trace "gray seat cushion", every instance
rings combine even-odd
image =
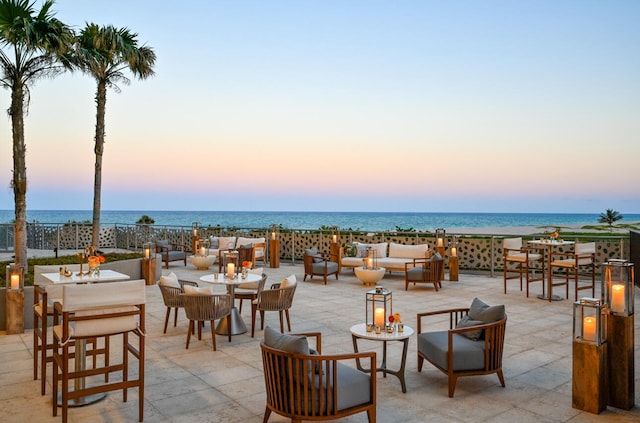
[[[312,269],[314,274],[324,274],[325,270],[325,265],[324,261],[319,263],[313,263],[312,265]],[[338,271],[338,263],[334,262],[327,262],[327,273],[334,273]]]
[[[414,267],[406,271],[406,277],[408,281],[422,281],[423,270],[422,266],[417,266],[419,267]]]
[[[338,391],[337,406],[338,410],[342,410],[370,402],[370,375],[339,362],[337,364],[337,379]],[[323,389],[320,394],[322,397],[322,403],[326,403],[327,383],[332,391],[333,385],[333,369],[329,369],[329,373],[325,371],[319,372],[323,374],[311,373],[309,376],[315,384],[316,388],[319,388],[321,379]],[[332,398],[329,398],[329,408],[333,410]],[[315,404],[318,404],[320,399],[316,397]]]
[[[457,334],[453,334],[453,371],[484,369],[484,341],[473,341],[464,336]],[[436,364],[444,369],[448,370],[447,356],[448,348],[448,331],[431,332],[418,334],[418,350]]]

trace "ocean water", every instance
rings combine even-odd
[[[432,230],[442,227],[447,229],[460,228],[518,226],[555,226],[581,224],[596,224],[600,214],[540,213],[443,213],[351,212],[308,212],[212,211],[134,211],[102,210],[101,217],[101,224],[135,224],[142,215],[147,215],[155,220],[155,225],[191,227],[193,222],[199,222],[200,226],[213,226],[251,228],[265,228],[275,224],[291,229],[318,229],[324,226],[328,227],[337,226],[342,229],[384,231],[401,229]],[[92,218],[92,210],[28,210],[27,221],[45,223],[90,222]],[[14,210],[0,210],[0,223],[11,223],[14,219]],[[623,214],[624,218],[619,223],[640,222],[640,214]]]

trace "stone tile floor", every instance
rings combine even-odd
[[[572,301],[547,302],[536,298],[538,285],[529,299],[512,280],[508,294],[504,296],[501,274],[494,277],[462,273],[459,282],[443,282],[443,289],[436,293],[431,286],[416,286],[404,291],[402,274],[387,275],[381,284],[393,291],[393,310],[401,313],[406,324],[415,327],[416,312],[469,305],[476,295],[489,304],[505,304],[509,316],[503,363],[506,387],[502,389],[495,375],[459,378],[454,398],[448,398],[446,376],[426,362],[421,374],[417,372],[415,336],[410,340],[406,371],[407,393],[402,393],[398,379],[392,376],[377,379],[377,416],[379,422],[608,422],[640,422],[640,409],[621,410],[610,407],[598,416],[572,408],[572,360],[571,355]],[[262,422],[265,403],[259,344],[262,334],[258,327],[255,338],[251,338],[250,333],[234,336],[230,344],[225,337],[217,337],[218,351],[213,352],[208,324],[202,341],[192,340],[189,350],[185,349],[187,322],[181,310],[176,328],[170,325],[166,334],[162,333],[165,308],[157,286],[148,286],[145,388],[145,422]],[[353,352],[349,326],[364,321],[366,287],[358,281],[350,270],[345,270],[337,282],[333,277],[326,286],[316,277],[312,281],[300,282],[291,312],[293,332],[322,331],[324,353]],[[45,397],[39,394],[39,382],[32,380],[32,332],[17,335],[0,335],[0,422],[58,422],[51,414],[50,384]],[[85,407],[70,409],[69,422],[137,422],[137,391],[133,390],[127,403],[123,403],[121,393],[113,392],[103,401]],[[283,263],[279,269],[264,269],[269,276],[267,286],[293,273],[302,281],[302,266]],[[175,263],[164,274],[173,271],[182,279],[196,281],[207,272]],[[401,343],[389,343],[388,366],[393,369],[400,361]],[[359,349],[375,349],[381,357],[381,344],[360,341]],[[278,327],[278,313],[266,313],[266,324]],[[339,420],[345,422],[366,422],[366,413]],[[246,302],[242,315],[250,328],[250,308]],[[285,422],[283,417],[273,414],[268,422]],[[639,337],[636,329],[636,351]],[[636,404],[640,394],[636,388]]]

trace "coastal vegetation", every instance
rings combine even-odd
[[[604,223],[608,225],[611,230],[613,228],[613,224],[618,221],[623,219],[623,217],[619,212],[612,209],[607,209],[605,212],[600,214],[598,221],[600,223]]]
[[[147,215],[142,215],[140,219],[135,223],[138,224],[154,224],[155,222],[155,220],[151,217]]]

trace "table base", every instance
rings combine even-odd
[[[93,404],[102,400],[107,397],[107,393],[100,393],[98,394],[89,395],[78,398],[75,398],[68,401],[68,407],[82,407],[88,405]],[[59,407],[62,406],[62,394],[58,394],[57,404]]]
[[[403,350],[400,369],[394,370],[387,369],[386,363],[387,353],[387,340],[383,340],[383,358],[380,366],[374,370],[377,372],[382,372],[384,378],[388,374],[394,375],[400,380],[402,392],[406,394],[406,385],[404,376],[409,337],[398,341],[403,342]],[[358,370],[368,373],[370,373],[372,369],[366,369],[362,367],[359,359],[356,359],[356,363]],[[352,334],[352,339],[355,353],[358,353],[357,336]]]
[[[554,301],[563,301],[565,298],[555,294],[551,296],[551,300]],[[546,300],[548,301],[549,299],[548,294],[542,295],[544,294],[541,294],[537,295],[538,300],[539,299]]]
[[[246,326],[235,305],[231,310],[231,335],[238,335],[246,333],[248,331]],[[221,318],[216,328],[216,334],[228,336],[229,332],[226,318]]]

